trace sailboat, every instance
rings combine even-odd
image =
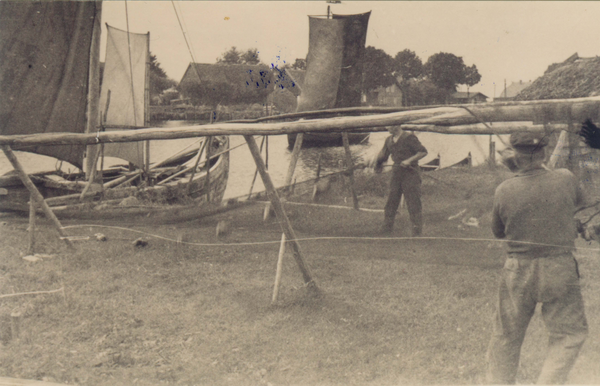
[[[307,67],[301,94],[298,99],[297,112],[311,111],[360,106],[362,93],[362,59],[364,55],[367,29],[370,12],[353,15],[340,15],[332,14],[330,18],[329,11],[327,16],[309,16],[309,49],[307,59]],[[304,133],[303,144],[312,145],[342,145],[342,137],[340,133]],[[349,143],[358,143],[368,140],[369,133],[348,133]],[[288,134],[288,145],[293,146],[296,134]]]
[[[63,132],[86,133],[115,129],[134,129],[148,126],[149,34],[133,34],[107,25],[107,45],[101,91],[99,87],[99,42],[101,5],[99,1],[53,2],[0,2],[0,135],[15,135]],[[177,204],[183,202],[196,205],[221,202],[227,184],[229,165],[229,139],[225,136],[200,138],[194,147],[156,161],[150,155],[150,148],[160,148],[164,141],[119,143],[88,146],[76,145],[42,146],[12,149],[54,157],[60,162],[67,162],[77,168],[76,173],[60,169],[29,175],[56,215],[74,216],[85,213],[98,217],[111,212],[149,214],[157,204]],[[0,211],[28,211],[29,194],[15,174],[0,176]]]

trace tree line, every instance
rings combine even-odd
[[[451,53],[441,52],[431,55],[425,63],[412,51],[408,49],[399,52],[393,57],[383,50],[368,45],[365,49],[363,61],[363,90],[367,96],[367,102],[376,102],[377,90],[394,85],[401,89],[403,106],[442,104],[447,103],[451,94],[457,91],[457,85],[465,85],[468,89],[478,83],[481,77],[475,64],[467,67],[462,58]],[[200,83],[190,83],[179,85],[179,91],[191,98],[194,105],[216,106],[220,103],[243,103],[262,102],[274,86],[268,72],[276,69],[281,70],[288,68],[306,70],[306,59],[297,58],[294,63],[286,63],[280,68],[270,68],[261,62],[258,49],[254,48],[241,51],[234,46],[217,58],[216,63],[225,65],[244,64],[265,67],[253,73],[246,74],[243,80],[239,79],[223,80],[207,81]],[[156,56],[152,55],[150,70],[152,85],[151,91],[154,95],[174,86],[175,82],[169,79],[156,60]]]
[[[402,92],[403,106],[442,104],[446,103],[452,93],[456,92],[458,85],[466,85],[468,89],[478,83],[481,78],[476,65],[467,66],[462,58],[450,53],[441,52],[430,56],[424,64],[414,51],[407,49],[399,52],[393,57],[382,50],[368,45],[365,50],[363,65],[363,88],[369,97],[373,98],[373,94],[378,88],[396,85]]]

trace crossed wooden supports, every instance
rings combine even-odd
[[[291,244],[294,258],[302,275],[303,280],[308,290],[318,290],[311,272],[302,255],[300,246],[293,228],[285,212],[280,198],[268,172],[260,150],[252,134],[244,136],[262,179],[272,206],[282,229],[284,237]],[[53,224],[62,239],[71,250],[74,246],[65,233],[60,222],[37,189],[11,149],[9,145],[1,145],[3,151],[21,180],[29,191],[31,196],[30,227],[35,227],[35,206],[40,207]],[[352,162],[349,146],[348,134],[343,132],[342,137],[346,155],[346,164],[349,174],[354,204],[354,208],[358,210],[358,201],[354,186]],[[291,180],[301,147],[303,134],[299,133],[297,137],[290,164],[287,180]],[[30,231],[30,250],[33,245],[33,229]],[[276,300],[277,287],[275,288],[274,300]],[[282,241],[281,254],[285,241]]]
[[[299,243],[297,241],[295,233],[283,207],[281,200],[267,170],[266,166],[261,156],[261,152],[252,135],[244,135],[244,136],[262,179],[272,206],[283,231],[282,241],[280,251],[280,261],[286,238],[291,245],[294,258],[303,277],[305,285],[310,289],[316,290],[317,287],[309,268],[303,259]],[[342,136],[346,157],[346,166],[349,171],[350,181],[352,189],[354,208],[358,210],[358,201],[354,186],[352,161],[349,146],[348,134],[343,131]],[[290,162],[288,173],[286,177],[285,186],[290,186],[293,174],[303,141],[303,133],[298,133],[296,139]],[[276,301],[278,289],[278,284],[279,280],[277,278],[274,291],[273,301]],[[279,262],[278,263],[278,278],[280,277]]]

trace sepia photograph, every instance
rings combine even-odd
[[[559,384],[600,385],[600,1],[428,1],[288,0],[284,1],[126,0],[0,0],[0,386],[250,385],[261,386]]]

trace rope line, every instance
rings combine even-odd
[[[0,295],[0,298],[4,298],[16,296],[28,295],[47,294],[55,293],[63,291],[64,294],[64,287],[55,290],[43,291],[26,292],[9,294]]]
[[[288,239],[288,242],[340,240],[364,240],[373,241],[386,240],[390,241],[405,240],[430,241],[433,240],[458,241],[500,242],[505,243],[510,242],[527,245],[534,245],[579,250],[596,251],[600,251],[600,248],[573,247],[553,244],[498,239],[478,238],[456,237],[435,237],[431,236],[411,237],[371,237],[341,236],[322,236],[320,237],[308,237],[304,238]],[[185,242],[170,238],[153,234],[135,229],[123,227],[89,224],[77,225],[65,226],[60,229],[94,227],[105,228],[128,231],[145,235],[159,239],[184,244],[198,246],[244,246],[259,245],[278,244],[282,241],[280,239],[271,241],[257,242],[227,243],[201,243]]]

